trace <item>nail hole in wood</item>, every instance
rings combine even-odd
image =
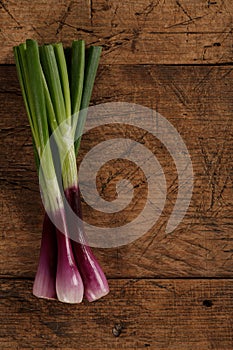
[[[208,307],[212,307],[213,303],[212,300],[204,300],[203,302],[203,306]]]
[[[113,328],[112,332],[115,337],[119,337],[122,331],[122,325],[120,324],[116,324]]]

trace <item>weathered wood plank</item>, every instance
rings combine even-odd
[[[0,295],[1,300],[0,307],[0,341],[1,349],[51,348],[68,349],[142,349],[147,347],[151,349],[182,350],[233,349],[233,330],[232,326],[233,308],[233,280],[138,280],[134,280],[110,280],[111,293],[106,297],[92,304],[85,302],[79,305],[67,305],[56,302],[36,299],[31,294],[32,283],[28,281],[10,280],[1,280]]]
[[[92,21],[97,26],[103,26],[115,28],[119,27],[128,26],[132,28],[143,28],[152,29],[157,32],[161,31],[165,32],[168,31],[179,32],[183,31],[190,32],[224,32],[227,27],[231,25],[232,21],[231,15],[232,5],[230,1],[218,2],[212,3],[204,1],[174,1],[172,0],[160,1],[138,0],[134,2],[127,0],[120,0],[117,2],[113,0],[94,0],[92,3]]]
[[[156,225],[143,237],[130,245],[116,249],[95,250],[108,276],[113,277],[161,276],[165,277],[178,276],[232,276],[233,263],[232,256],[233,249],[232,206],[232,187],[231,176],[233,143],[232,136],[232,115],[233,105],[232,94],[233,78],[232,67],[181,67],[159,66],[100,66],[93,97],[93,103],[120,101],[138,103],[157,110],[175,126],[183,138],[190,153],[193,164],[195,177],[194,191],[189,209],[183,221],[173,233],[166,237],[164,229],[176,199],[177,188],[176,169],[170,156],[164,147],[154,138],[137,129],[121,126],[116,131],[118,135],[139,140],[156,155],[164,170],[169,189],[165,209]],[[16,76],[15,67],[0,67],[1,137],[1,183],[2,213],[0,221],[2,235],[0,251],[0,274],[5,275],[34,277],[39,249],[41,224],[43,215],[39,193],[37,176],[35,170],[31,144],[30,132]],[[97,213],[84,204],[84,217],[93,224],[104,225],[124,224],[139,214],[143,207],[146,196],[146,188],[143,182],[143,176],[131,163],[126,165],[121,161],[108,164],[99,175],[98,185],[106,198],[113,198],[117,181],[122,177],[130,179],[135,186],[135,200],[120,216]],[[79,160],[97,143],[114,136],[114,132],[111,127],[95,130],[84,136]]]
[[[174,64],[213,63],[232,62],[233,55],[232,44],[232,17],[233,5],[231,0],[226,0],[222,2],[215,2],[198,0],[194,2],[188,1],[183,2],[170,0],[165,2],[161,1],[140,0],[135,2],[121,0],[119,1],[97,0],[90,1],[86,0],[71,1],[65,0],[57,2],[53,0],[37,2],[37,7],[28,0],[22,1],[1,1],[0,8],[0,36],[1,52],[0,63],[13,63],[12,47],[30,37],[37,39],[40,43],[62,41],[67,45],[74,39],[81,38],[85,39],[88,44],[94,43],[104,45],[103,64],[155,64],[159,63]]]

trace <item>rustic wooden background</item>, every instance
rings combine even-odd
[[[127,0],[28,1],[0,0],[0,65],[1,181],[0,310],[0,349],[21,349],[124,349],[169,349],[178,350],[233,349],[233,222],[232,218],[233,90],[233,43],[232,39],[233,17],[233,4],[231,0],[138,0],[134,2]],[[171,235],[165,235],[165,226],[175,201],[177,192],[177,179],[175,166],[165,148],[154,138],[140,130],[121,126],[118,133],[142,143],[156,154],[165,172],[168,185],[167,203],[159,221],[147,234],[130,245],[114,249],[95,249],[96,253],[109,279],[111,293],[100,301],[90,304],[85,301],[80,305],[73,306],[36,299],[31,293],[38,257],[43,214],[32,152],[30,132],[17,79],[11,47],[30,37],[36,39],[41,43],[59,41],[69,45],[72,39],[83,38],[90,44],[102,44],[104,49],[91,103],[118,101],[134,102],[157,110],[175,126],[184,140],[192,158],[195,180],[191,205],[183,221]],[[84,218],[99,225],[127,222],[139,212],[144,202],[146,189],[142,174],[132,163],[125,164],[120,160],[106,165],[99,174],[98,187],[105,198],[114,198],[116,182],[122,177],[130,179],[135,186],[135,202],[120,217],[99,215],[84,204]],[[91,131],[83,140],[79,163],[87,151],[98,142],[113,136],[109,127]]]

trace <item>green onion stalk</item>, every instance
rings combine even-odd
[[[39,47],[36,41],[28,40],[14,49],[17,71],[32,133],[36,163],[40,178],[41,191],[46,212],[44,219],[39,263],[33,287],[33,294],[39,297],[52,299],[56,298],[62,302],[75,303],[81,302],[84,294],[89,301],[94,301],[107,294],[109,290],[106,278],[88,243],[82,225],[76,229],[70,225],[64,203],[64,195],[75,214],[82,218],[76,159],[80,144],[81,136],[76,143],[74,139],[76,130],[81,135],[85,123],[86,113],[79,113],[80,110],[88,107],[90,100],[101,51],[100,47],[89,47],[87,59],[85,55],[85,42],[80,40],[73,42],[71,50],[71,62],[65,55],[62,44],[46,45]],[[62,179],[62,187],[59,183],[55,166],[54,152],[52,152],[49,136],[53,133],[59,157]],[[70,230],[75,230],[75,236]],[[71,118],[73,114],[77,118]]]

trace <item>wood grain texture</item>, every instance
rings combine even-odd
[[[183,221],[172,234],[165,235],[165,226],[174,206],[178,185],[176,167],[166,148],[156,138],[140,129],[121,125],[117,127],[107,126],[95,129],[84,135],[78,161],[79,165],[86,153],[102,141],[118,136],[133,139],[154,153],[163,168],[167,183],[166,205],[158,222],[142,238],[127,246],[114,249],[94,249],[109,280],[111,292],[108,296],[92,304],[85,301],[80,305],[68,305],[38,299],[32,296],[32,283],[36,270],[39,251],[43,214],[33,156],[30,131],[14,66],[0,66],[0,158],[1,164],[0,177],[1,233],[0,258],[0,349],[112,349],[233,350],[233,279],[233,193],[232,189],[233,149],[233,98],[233,65],[232,26],[233,1],[229,0],[136,0],[64,0],[58,1],[0,0],[0,64],[13,64],[12,47],[28,38],[38,39],[39,43],[62,41],[67,46],[73,39],[84,38],[87,44],[103,44],[103,52],[91,104],[120,101],[135,103],[155,109],[171,122],[185,141],[192,159],[195,178],[193,195],[189,209]],[[116,186],[119,180],[128,179],[134,187],[134,198],[124,211],[114,215],[99,214],[83,202],[84,218],[91,224],[115,226],[129,222],[141,212],[147,196],[146,176],[131,162],[116,160],[108,163],[98,172],[97,185],[101,197],[108,200],[116,199]]]
[[[232,67],[206,67],[142,66],[100,66],[93,96],[93,103],[120,101],[137,103],[157,110],[175,126],[184,140],[190,153],[193,164],[195,178],[193,195],[189,209],[183,221],[171,235],[165,235],[165,226],[175,203],[177,191],[177,177],[175,164],[163,145],[156,139],[139,129],[121,126],[115,129],[108,127],[96,129],[84,136],[79,161],[96,144],[115,136],[128,137],[140,142],[157,156],[166,175],[168,191],[166,205],[160,219],[147,234],[130,245],[116,249],[98,250],[96,252],[108,277],[199,277],[231,277],[233,268],[232,221],[232,151],[233,147],[232,128],[232,112],[233,108],[232,95],[233,78]],[[41,224],[43,215],[32,151],[30,132],[14,67],[0,67],[1,91],[0,95],[2,132],[1,137],[1,184],[3,214],[1,218],[2,235],[0,261],[0,274],[10,276],[26,276],[32,278],[35,273],[40,241]],[[135,199],[121,215],[101,215],[84,204],[84,218],[93,224],[113,226],[129,222],[139,214],[143,207],[147,193],[143,174],[132,164],[117,161],[108,163],[99,174],[97,184],[102,196],[107,199],[114,199],[116,184],[121,178],[128,178],[135,187]]]
[[[110,280],[110,286],[112,293],[105,298],[92,304],[85,302],[79,305],[69,305],[37,299],[31,295],[32,282],[25,280],[2,280],[0,290],[1,301],[0,306],[0,339],[1,349],[56,349],[141,349],[192,350],[223,349],[230,350],[233,346],[232,332],[233,302],[232,296],[233,290],[233,280],[227,280],[212,281],[198,280],[192,281],[188,280]]]
[[[94,43],[104,45],[103,63],[108,64],[178,64],[231,63],[233,58],[232,41],[232,17],[233,5],[231,0],[219,1],[176,1],[172,0],[166,1],[139,0],[135,2],[127,1],[102,0],[54,1],[38,1],[35,6],[30,0],[16,1],[9,1],[1,0],[0,5],[0,40],[1,48],[0,63],[13,63],[12,47],[30,37],[36,39],[41,43],[61,41],[66,45],[70,44],[71,40],[84,37],[88,44]]]

